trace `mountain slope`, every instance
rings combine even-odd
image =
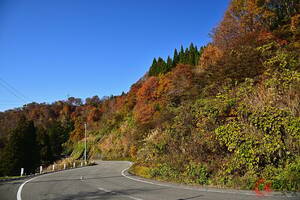
[[[101,157],[105,159],[131,159],[135,161],[132,172],[146,177],[190,183],[219,185],[244,188],[253,188],[258,180],[262,179],[275,190],[299,190],[300,186],[300,74],[299,48],[300,28],[299,0],[288,1],[284,0],[233,0],[220,23],[212,33],[213,42],[200,49],[192,45],[186,50],[175,51],[173,58],[166,61],[160,58],[154,60],[149,72],[130,88],[129,93],[100,99],[96,96],[88,99],[84,104],[78,99],[73,98],[48,105],[30,104],[21,109],[1,113],[0,117],[2,141],[9,141],[8,130],[13,128],[18,115],[24,115],[29,119],[34,121],[37,131],[39,145],[47,149],[46,136],[54,133],[47,131],[54,123],[58,123],[69,137],[53,143],[64,146],[60,152],[79,160],[83,154],[84,121],[88,123],[88,136],[89,157]],[[45,155],[41,161],[46,163],[50,161]],[[5,142],[0,143],[5,150]]]

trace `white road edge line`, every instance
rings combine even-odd
[[[39,175],[28,180],[21,184],[22,185],[18,188],[17,195],[17,200],[22,200],[21,196],[22,190],[25,184],[37,178],[42,177],[43,177],[55,174],[60,172],[62,171],[57,171],[57,172],[42,174],[43,175]],[[79,169],[81,168],[76,168]]]
[[[186,186],[180,187],[166,184],[154,183],[152,182],[139,179],[127,176],[125,173],[130,167],[129,167],[122,170],[121,175],[129,179],[140,182],[154,185],[173,188],[179,189],[183,189],[195,191],[211,192],[220,193],[237,194],[248,195],[253,196],[257,195],[253,192],[254,193],[247,192],[243,193],[231,191],[225,191],[210,189],[205,189],[185,187]],[[264,196],[268,196],[270,195],[266,195]]]
[[[111,191],[104,188],[99,187],[98,189],[108,193],[117,194],[117,195],[127,197],[134,200],[142,200],[144,199],[137,198],[133,196],[128,195],[116,192]]]
[[[28,180],[21,184],[22,185],[18,188],[17,195],[17,200],[22,200],[21,196],[22,190],[25,184],[37,178],[51,175],[62,172],[66,171],[64,170],[62,171],[58,171],[44,174],[40,175],[39,175]],[[80,169],[82,168],[76,168],[72,170]]]
[[[142,180],[127,176],[126,174],[125,176],[125,171],[127,171],[130,167],[123,169],[121,173],[122,175],[123,176],[129,179],[136,181],[145,183],[155,185],[167,187],[171,187],[171,186],[163,184],[155,183],[148,181]]]
[[[25,184],[37,178],[38,177],[33,177],[35,178],[32,178],[28,180],[21,184],[22,185],[18,188],[17,195],[17,200],[22,200],[21,195],[22,190]]]

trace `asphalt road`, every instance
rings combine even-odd
[[[98,165],[87,167],[69,170],[38,176],[32,179],[4,182],[0,183],[0,200],[12,199],[25,200],[43,199],[52,200],[91,199],[126,200],[219,200],[227,200],[277,199],[300,199],[300,196],[284,196],[278,193],[270,194],[275,196],[257,196],[253,191],[225,190],[199,187],[195,187],[152,181],[136,177],[128,174],[126,169],[130,166],[130,163],[125,161],[99,161]],[[17,197],[19,192],[19,199]]]

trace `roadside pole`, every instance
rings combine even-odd
[[[84,154],[85,166],[87,162],[87,134],[86,136],[87,123],[84,124],[85,132],[85,150]]]

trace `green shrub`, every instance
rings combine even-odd
[[[194,182],[200,184],[207,184],[208,182],[208,180],[209,174],[206,166],[201,164],[197,164],[192,162],[190,164],[186,166],[185,173],[190,181],[191,179],[193,183]]]
[[[285,190],[292,191],[290,190],[299,191],[300,187],[300,157],[298,157],[295,161],[287,164],[285,168],[280,170],[278,174],[273,179],[272,184],[272,188],[279,190]]]
[[[157,167],[150,169],[150,173],[151,177],[156,177],[164,179],[175,179],[179,177],[179,171],[165,163],[163,164],[158,164]]]

